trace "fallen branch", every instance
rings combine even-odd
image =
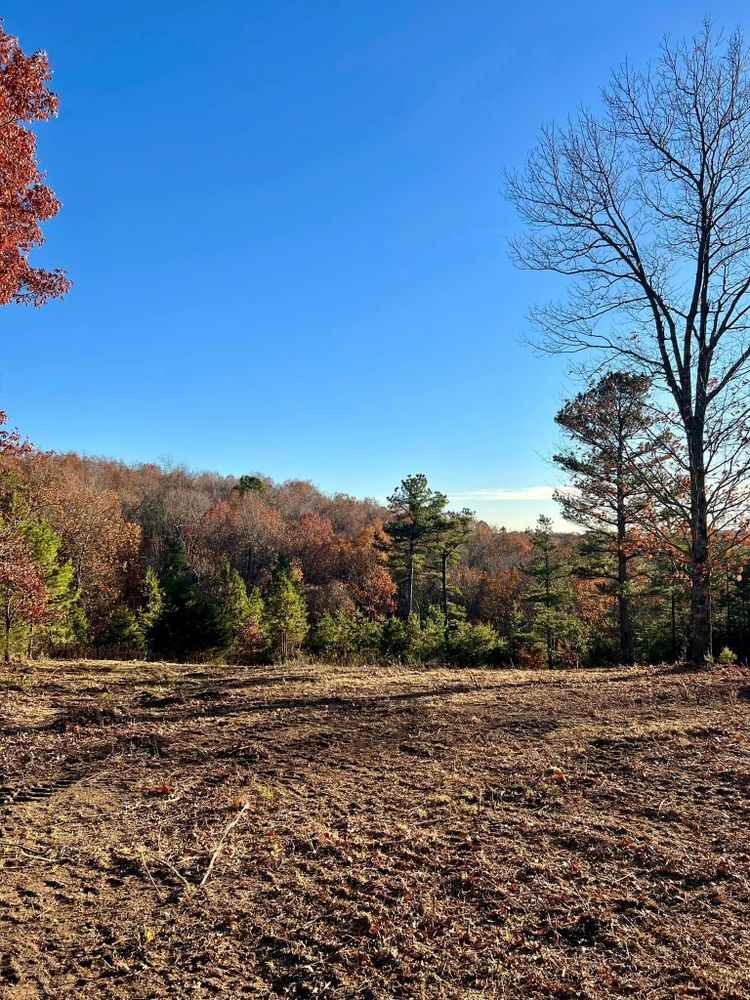
[[[237,825],[251,804],[249,800],[242,807],[237,815],[227,826],[224,830],[220,839],[212,855],[205,873],[202,879],[198,885],[198,889],[203,888],[211,874],[223,846],[229,834]]]
[[[165,868],[170,872],[188,889],[193,889],[196,887],[191,883],[180,873],[176,867],[161,856],[157,856],[152,859],[161,866]]]

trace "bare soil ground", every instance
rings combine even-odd
[[[88,662],[45,664],[0,692],[0,998],[153,998],[172,997],[407,998],[750,998],[750,676],[734,669],[699,675],[640,668],[587,672],[458,671],[309,666],[258,669]]]

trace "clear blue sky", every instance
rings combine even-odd
[[[545,279],[513,270],[503,241],[518,225],[501,195],[502,167],[520,163],[542,123],[595,101],[611,67],[627,55],[639,62],[652,54],[664,32],[691,33],[707,11],[703,2],[545,3],[280,0],[131,0],[129,4],[12,0],[3,7],[6,28],[28,49],[48,49],[62,103],[60,118],[40,130],[40,158],[64,206],[37,261],[65,267],[76,284],[68,299],[39,310],[6,308],[0,400],[14,422],[41,447],[115,456],[129,461],[169,459],[230,474],[258,470],[277,478],[311,478],[321,489],[382,497],[406,474],[422,470],[439,487],[495,522],[523,528],[554,505],[540,498],[556,478],[544,460],[556,444],[553,416],[566,390],[561,361],[535,358],[521,343],[527,307],[550,290]],[[713,17],[730,28],[742,22],[744,4],[714,3]]]

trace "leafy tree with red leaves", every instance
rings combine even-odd
[[[47,55],[43,50],[26,56],[16,39],[0,27],[0,304],[17,303],[43,305],[48,299],[62,296],[70,288],[70,281],[61,270],[49,271],[33,267],[29,262],[30,250],[45,243],[41,225],[58,214],[60,203],[46,182],[36,157],[36,137],[29,124],[48,120],[57,114],[59,99],[47,86],[52,75]]]
[[[3,657],[6,663],[10,660],[12,627],[21,620],[27,625],[47,624],[50,619],[50,595],[42,576],[41,568],[27,548],[23,534],[14,520],[2,518],[0,522],[0,614],[2,618],[3,642]]]

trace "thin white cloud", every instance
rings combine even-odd
[[[450,500],[493,501],[547,501],[553,499],[553,494],[556,488],[551,486],[530,486],[515,489],[507,488],[489,488],[450,494]]]

